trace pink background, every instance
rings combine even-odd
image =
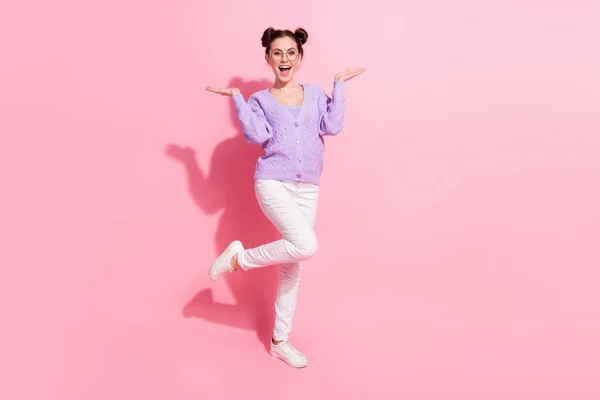
[[[320,399],[335,395],[345,399],[597,399],[600,395],[600,246],[600,4],[596,1],[406,1],[306,0],[295,4],[268,0],[226,2],[210,1],[33,1],[4,2],[0,9],[0,102],[1,264],[0,398],[13,400],[202,399]],[[308,369],[295,370],[268,356],[263,345],[271,330],[275,267],[212,284],[206,275],[208,265],[233,236],[253,245],[276,237],[256,205],[252,192],[252,171],[259,149],[244,144],[229,99],[204,91],[205,86],[238,85],[246,95],[270,85],[271,77],[259,38],[267,26],[307,29],[310,36],[298,81],[319,83],[330,93],[334,74],[345,67],[367,67],[369,71],[348,83],[346,130],[328,141],[317,230],[321,243],[318,255],[306,265],[292,340],[311,360]]]

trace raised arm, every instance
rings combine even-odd
[[[319,126],[320,130],[319,134],[322,136],[327,135],[336,135],[341,132],[344,126],[345,101],[345,82],[363,73],[367,68],[361,68],[354,70],[346,69],[336,75],[332,94],[330,98],[321,88],[319,100],[320,122]]]
[[[319,133],[321,136],[328,135],[336,135],[341,132],[344,126],[344,115],[345,111],[344,98],[344,81],[335,81],[333,91],[330,98],[321,88],[319,98],[319,112],[320,118],[319,129]]]
[[[272,138],[273,132],[258,101],[255,97],[250,96],[248,102],[244,101],[242,94],[237,94],[232,97],[236,107],[236,115],[240,123],[244,136],[249,143],[254,144],[262,144]]]
[[[221,88],[207,87],[206,90],[215,93],[232,97],[236,108],[236,117],[240,122],[243,134],[246,140],[252,144],[263,144],[272,137],[272,129],[266,118],[264,113],[260,105],[255,97],[251,95],[247,103],[237,88]]]

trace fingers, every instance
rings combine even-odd
[[[221,94],[226,94],[226,89],[211,87],[207,87],[206,90],[214,93]]]
[[[367,69],[365,68],[359,68],[349,72],[349,75],[352,77],[356,76],[362,73]]]
[[[340,79],[346,81],[351,79],[361,74],[366,71],[366,68],[360,68],[353,70],[349,68],[345,68],[342,72],[338,73],[338,75]]]
[[[205,89],[208,91],[226,96],[230,96],[232,97],[240,93],[239,89],[235,88],[218,88],[210,87],[210,86]]]
[[[232,94],[232,89],[230,88],[221,88],[207,87],[206,90],[211,92],[227,96],[231,96]]]
[[[358,68],[360,69],[355,70],[350,73],[349,72],[348,80],[353,78],[363,73],[366,69],[367,68]]]

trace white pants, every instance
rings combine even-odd
[[[248,249],[238,254],[238,263],[242,269],[246,270],[280,264],[280,276],[275,304],[275,322],[273,338],[277,340],[287,340],[292,327],[292,321],[296,307],[301,269],[301,262],[310,258],[317,251],[317,239],[313,230],[317,209],[319,186],[313,184],[290,181],[262,180],[255,180],[255,192],[260,208],[282,235],[282,239],[254,248]]]

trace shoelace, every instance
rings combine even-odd
[[[288,342],[284,342],[282,343],[281,343],[284,350],[288,355],[289,356],[304,356]]]

